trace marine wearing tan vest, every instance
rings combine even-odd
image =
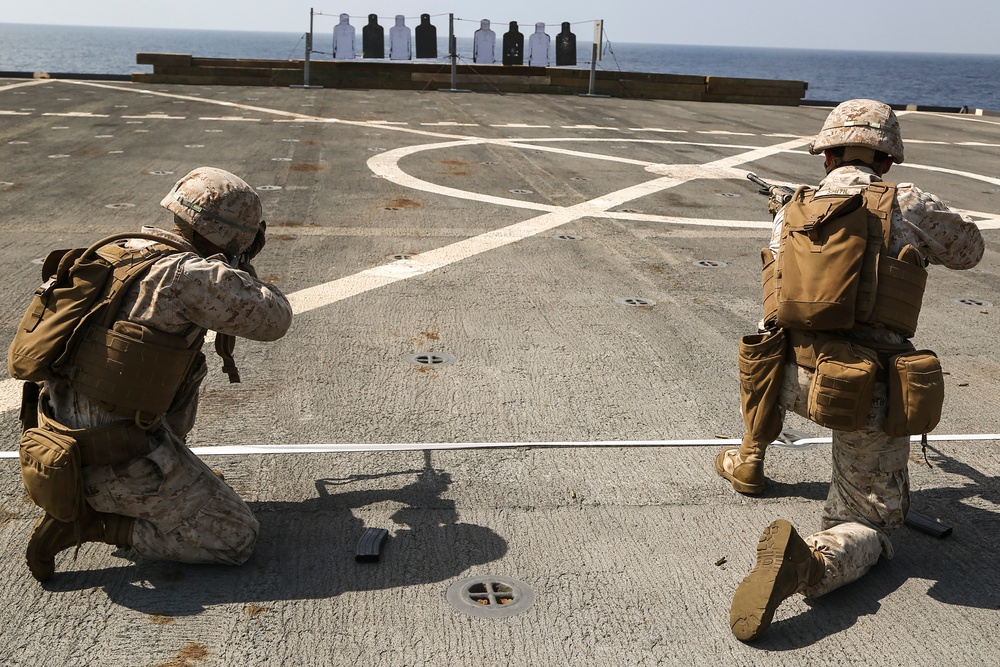
[[[757,564],[736,589],[730,608],[732,634],[746,642],[764,635],[780,602],[796,592],[815,597],[862,577],[879,558],[894,556],[889,534],[902,523],[909,505],[907,464],[910,434],[926,433],[937,425],[943,400],[943,379],[939,360],[931,351],[916,351],[909,339],[916,331],[929,262],[955,269],[972,268],[983,255],[983,240],[976,225],[909,183],[889,184],[880,179],[893,163],[903,162],[903,146],[896,117],[887,105],[871,100],[850,100],[833,109],[809,150],[826,156],[827,176],[818,188],[800,188],[775,217],[771,242],[763,251],[764,322],[762,332],[741,339],[738,354],[745,433],[739,448],[726,448],[716,456],[716,471],[741,493],[760,494],[765,490],[764,459],[767,446],[780,434],[784,412],[789,409],[833,431],[833,476],[820,530],[802,539],[787,520],[774,521],[757,540]]]
[[[85,252],[68,253],[57,266],[55,288],[40,287],[7,357],[13,374],[42,384],[36,410],[22,409],[26,421],[37,418],[38,426],[28,424],[21,441],[23,478],[46,513],[35,525],[27,549],[27,563],[34,578],[44,582],[54,574],[56,554],[72,545],[94,540],[130,547],[146,556],[191,562],[240,564],[250,556],[259,525],[241,498],[184,446],[184,439],[193,424],[199,387],[207,368],[200,348],[207,329],[217,331],[216,344],[232,381],[235,375],[231,357],[233,335],[268,341],[281,337],[291,324],[291,309],[286,297],[274,286],[257,280],[250,260],[264,246],[264,225],[259,197],[245,181],[219,168],[201,167],[181,178],[160,204],[174,214],[175,233],[145,227],[142,233],[104,240]],[[49,354],[31,332],[42,334],[61,319],[72,331],[64,350]],[[83,291],[87,279],[99,280],[102,270],[108,276],[89,305],[69,299],[72,290]],[[63,461],[59,478],[49,474],[54,469],[37,464],[44,459]],[[51,492],[61,483],[75,493]]]

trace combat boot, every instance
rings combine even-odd
[[[764,458],[766,446],[747,444],[745,439],[739,448],[726,448],[719,452],[716,459],[716,469],[719,474],[730,482],[735,490],[741,493],[757,495],[763,493],[765,489]]]
[[[55,570],[54,556],[60,552],[86,542],[102,542],[121,547],[131,546],[131,538],[134,518],[120,515],[101,513],[88,510],[78,522],[65,523],[57,520],[47,513],[37,521],[30,536],[26,554],[27,563],[33,577],[40,582],[44,582],[51,578]]]
[[[770,625],[775,611],[781,602],[795,593],[821,582],[825,573],[825,562],[821,553],[807,545],[788,521],[780,519],[771,523],[761,536],[757,548],[757,560],[753,569],[737,588],[731,605],[730,622],[733,634],[741,641],[748,642],[761,637]]]
[[[743,336],[738,345],[738,363],[740,378],[741,411],[746,429],[738,449],[728,448],[719,453],[716,459],[716,467],[719,474],[730,482],[736,491],[753,495],[763,493],[765,484],[763,465],[765,448],[781,433],[783,416],[779,399],[784,376],[788,347],[785,333],[781,328],[753,335]]]

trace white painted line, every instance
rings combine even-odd
[[[175,119],[182,120],[186,119],[186,116],[174,116],[162,113],[149,113],[151,114],[139,115],[124,115],[120,118],[127,119]]]
[[[499,128],[522,129],[547,129],[551,127],[548,125],[535,125],[527,124],[510,123],[506,124],[493,124],[489,127]]]
[[[436,122],[432,123],[426,122],[420,123],[420,125],[425,126],[454,127],[476,127],[479,125],[475,123],[462,123],[454,121],[443,121],[441,122]]]
[[[425,192],[464,199],[468,199],[505,206],[542,211],[555,211],[558,207],[513,199],[473,193],[428,182],[411,176],[403,171],[398,165],[399,160],[406,156],[427,150],[431,150],[488,143],[503,143],[503,140],[469,139],[460,139],[451,141],[433,144],[426,144],[400,148],[381,153],[369,159],[368,166],[375,174],[393,182]]]
[[[204,97],[161,92],[149,89],[106,84],[89,81],[65,80],[58,80],[59,83],[99,88],[139,94],[146,96],[190,101],[236,109],[255,111],[274,116],[284,117],[273,122],[334,123],[363,127],[373,127],[430,137],[454,139],[455,135],[415,129],[407,127],[405,122],[382,121],[352,121],[333,118],[325,118],[277,109],[247,105],[221,100],[215,100]]]
[[[687,133],[687,130],[667,129],[660,128],[646,127],[638,127],[634,128],[627,128],[631,131],[643,131],[663,133]]]
[[[404,443],[368,443],[261,445],[192,447],[191,452],[200,457],[211,456],[236,456],[335,453],[467,450],[473,449],[590,448],[623,448],[652,447],[657,448],[738,446],[742,442],[738,438],[710,439],[648,440],[626,441],[607,440],[589,441],[513,442]],[[928,441],[945,442],[1000,441],[1000,434],[952,434],[948,435],[928,435]],[[793,448],[802,448],[822,444],[831,444],[832,438],[804,438],[787,443],[775,440],[773,446]],[[2,451],[0,459],[17,459],[20,455],[15,451]],[[920,442],[920,436],[911,436],[911,442]]]
[[[35,80],[21,82],[0,86],[0,92],[3,92],[23,87],[52,83],[51,80],[45,79],[37,79]]]
[[[742,136],[756,136],[754,133],[738,132],[729,131],[725,130],[709,130],[705,131],[697,131],[698,134],[715,135]]]
[[[907,138],[906,141],[907,144],[913,144],[936,145],[951,145],[951,142],[924,140]]]
[[[520,140],[489,140],[489,143],[504,145],[516,148],[523,148],[538,151],[558,153],[563,155],[593,159],[598,159],[646,167],[652,163],[646,161],[611,155],[600,155],[578,151],[557,148],[526,143]],[[559,141],[559,139],[540,139],[534,141]],[[631,141],[628,139],[623,139],[623,141]]]
[[[17,111],[5,110],[0,110],[0,116],[25,116],[32,114],[29,112]]]
[[[252,118],[241,116],[236,116],[214,117],[204,116],[206,117],[199,117],[199,120],[210,121],[237,122],[259,122],[263,119],[257,118]]]
[[[341,122],[337,119],[335,119],[312,117],[302,117],[304,118],[284,119],[276,119],[272,122],[279,123],[336,123]]]
[[[953,145],[960,146],[964,146],[987,147],[1000,147],[1000,144],[991,143],[975,142],[960,142]]]
[[[952,120],[956,120],[962,122],[982,123],[994,125],[1000,125],[1000,119],[994,120],[988,120],[980,115],[961,114],[925,113],[925,115],[931,115]]]
[[[901,169],[910,168],[919,170],[930,171],[955,175],[996,185],[1000,185],[1000,178],[997,178],[954,169],[918,164],[905,163],[897,167]]]
[[[366,121],[367,124],[375,125],[398,126],[405,126],[409,124],[406,122],[395,121],[381,120],[376,120],[372,121]]]
[[[572,125],[560,126],[564,129],[576,129],[599,130],[605,130],[620,131],[620,128],[614,127],[609,127],[593,125],[585,124],[581,124],[579,125]]]
[[[715,219],[696,218],[673,216],[627,213],[621,212],[605,212],[601,217],[606,218],[638,222],[653,222],[678,225],[687,225],[713,227],[725,227],[729,228],[770,230],[772,226],[771,221],[759,220],[737,220],[729,219],[722,221]]]
[[[47,112],[42,114],[44,116],[68,117],[77,118],[108,118],[108,114],[96,114],[88,112],[63,112],[59,113],[55,112]]]

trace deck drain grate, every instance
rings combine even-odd
[[[113,203],[105,206],[106,208],[111,209],[117,210],[122,209],[133,208],[136,204],[128,203]]]
[[[515,188],[509,190],[510,193],[527,195],[534,194],[534,192],[530,190],[526,189]]]
[[[263,185],[256,188],[259,191],[277,191],[282,189],[282,186],[276,185]]]
[[[736,198],[741,197],[741,195],[737,193],[720,192],[722,193],[717,193],[717,196],[723,197]]]
[[[392,260],[408,260],[412,259],[413,255],[404,253],[395,254],[390,256]]]
[[[155,170],[147,172],[148,174],[156,176],[161,176],[172,175],[176,172],[167,170]]]
[[[435,367],[451,365],[455,363],[457,359],[454,355],[443,353],[420,353],[416,354],[408,355],[404,358],[411,363],[420,366],[426,366]]]
[[[706,268],[724,268],[726,265],[726,263],[721,261],[715,260],[706,260],[698,260],[694,262],[695,266]]]
[[[624,297],[615,299],[615,302],[623,305],[635,307],[651,307],[657,305],[654,300],[642,297],[632,296],[634,297]]]
[[[618,212],[624,213],[631,214],[641,214],[644,212],[641,210],[629,208],[624,208],[626,209],[622,209]]]
[[[988,308],[994,306],[991,302],[980,299],[974,298],[962,298],[953,300],[957,303],[973,307]]]
[[[534,601],[534,594],[531,588],[524,583],[510,577],[485,575],[469,577],[455,582],[449,588],[446,595],[448,602],[459,611],[475,617],[504,617],[518,614],[530,608]]]
[[[402,210],[401,207],[387,206],[382,208],[384,209],[382,210],[389,211],[397,211]]]
[[[582,240],[583,237],[578,235],[565,233],[561,233],[553,236],[552,238],[559,240],[572,240],[570,241]]]

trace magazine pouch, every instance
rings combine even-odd
[[[815,372],[809,388],[807,407],[809,419],[822,426],[841,431],[856,431],[867,419],[870,411],[875,385],[878,360],[876,351],[844,339],[831,339],[823,344],[818,353]]]
[[[941,418],[944,396],[944,383],[941,365],[937,356],[929,350],[920,350],[892,356],[889,361],[888,376],[888,411],[884,431],[891,436],[898,437],[928,433],[936,427]]]

